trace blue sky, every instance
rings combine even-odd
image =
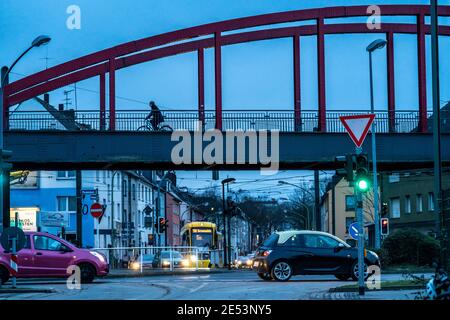
[[[405,0],[378,1],[260,0],[138,0],[130,1],[108,0],[42,0],[38,1],[2,0],[0,4],[0,65],[9,65],[28,45],[38,34],[49,34],[53,41],[47,46],[32,50],[16,67],[11,77],[12,81],[44,69],[48,58],[49,67],[78,57],[128,41],[201,24],[234,18],[266,13],[327,6],[370,4],[428,4],[429,1]],[[292,109],[293,93],[291,39],[279,39],[229,46],[223,48],[223,103],[225,109]],[[190,53],[147,63],[117,71],[117,109],[144,109],[148,100],[153,100],[167,109],[197,109],[196,54]],[[367,54],[365,48],[371,41],[385,35],[326,35],[326,57],[327,109],[368,109],[369,98]],[[418,106],[415,35],[395,35],[395,83],[397,108],[401,110],[416,110]],[[317,87],[315,37],[301,37],[301,100],[303,109],[317,109]],[[376,109],[383,110],[387,108],[386,56],[384,50],[374,53]],[[98,109],[98,79],[88,79],[77,84],[77,109]],[[450,38],[440,38],[441,60],[441,101],[450,101],[450,59],[445,58],[450,48]],[[205,54],[206,90],[206,108],[214,109],[214,80],[213,49],[208,49]],[[81,30],[69,30],[66,26],[66,8],[73,3],[81,8]],[[63,91],[73,88],[69,86],[51,93],[51,103],[63,103]],[[428,73],[428,104],[431,109],[431,78]],[[430,40],[428,36],[427,43],[427,65],[430,72]],[[439,0],[440,4],[450,5],[450,0]],[[411,22],[410,18],[400,18],[398,22]],[[71,92],[72,107],[76,106],[73,92]],[[442,19],[443,23],[450,25],[449,19]],[[27,108],[31,103],[25,104],[20,108]],[[299,175],[310,174],[302,171]]]

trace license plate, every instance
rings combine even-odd
[[[256,267],[254,268],[258,267],[259,263],[258,261],[254,261],[253,263],[253,267]]]

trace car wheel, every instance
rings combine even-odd
[[[353,265],[352,266],[352,271],[351,276],[354,281],[358,281],[359,272],[358,271],[358,261],[355,261]],[[367,269],[367,265],[365,262],[364,265],[364,272],[365,272],[364,277],[365,281],[368,277]]]
[[[288,281],[292,275],[292,268],[288,262],[284,261],[279,261],[274,264],[271,271],[271,277],[276,280],[279,281]]]
[[[259,277],[263,280],[268,281],[273,280],[270,274],[271,273],[257,273]]]
[[[338,280],[345,281],[349,279],[350,277],[350,275],[342,274],[336,274],[335,276]]]
[[[81,283],[85,284],[90,283],[91,283],[94,281],[96,274],[94,267],[88,264],[82,264],[78,267],[80,267],[81,277]]]
[[[2,284],[6,283],[9,279],[9,273],[7,269],[3,267],[0,267],[0,280],[1,284]]]

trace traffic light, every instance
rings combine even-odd
[[[381,218],[381,235],[386,236],[389,234],[389,219],[387,218]]]
[[[353,154],[348,154],[344,156],[339,156],[335,157],[335,162],[341,163],[344,164],[344,168],[337,169],[336,171],[336,175],[345,177],[348,183],[349,182],[353,182],[354,180],[355,159],[355,155]]]
[[[381,216],[388,216],[388,205],[387,203],[383,203],[382,205],[381,212]]]
[[[160,217],[158,221],[158,233],[164,233],[167,229],[168,220],[164,219],[166,218]]]
[[[369,166],[368,158],[367,154],[360,154],[356,155],[356,169],[355,176],[356,188],[357,188],[359,192],[363,192],[363,193],[368,191],[370,187]]]

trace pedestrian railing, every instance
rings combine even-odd
[[[222,250],[212,250],[207,248],[183,246],[162,246],[160,247],[150,246],[144,247],[126,247],[104,248],[97,248],[91,249],[104,255],[109,263],[111,273],[125,274],[172,271],[190,271],[207,270],[223,266],[223,254]]]
[[[318,111],[312,110],[302,110],[300,118],[295,119],[294,110],[273,110],[269,111],[251,110],[227,110],[222,112],[222,130],[278,130],[282,132],[313,132],[318,131]],[[106,112],[102,114],[98,111],[70,111],[63,111],[64,121],[58,120],[51,113],[44,111],[10,111],[7,130],[75,130],[109,130],[109,123],[110,113]],[[419,120],[419,111],[397,111],[393,114],[386,111],[376,111],[376,132],[383,133],[391,132],[402,133],[418,132]],[[121,110],[115,112],[115,131],[129,131],[146,130],[146,118],[150,112],[143,110]],[[174,130],[197,130],[199,123],[199,112],[192,110],[163,111],[164,124],[169,126]],[[326,112],[326,132],[345,132],[345,128],[340,123],[339,116],[362,114],[369,112],[356,110],[348,111],[335,110]],[[205,111],[201,118],[201,125],[203,130],[214,129],[216,124],[215,111]],[[443,111],[441,115],[444,132],[450,126],[448,110]],[[432,113],[428,112],[428,129],[431,130]]]

